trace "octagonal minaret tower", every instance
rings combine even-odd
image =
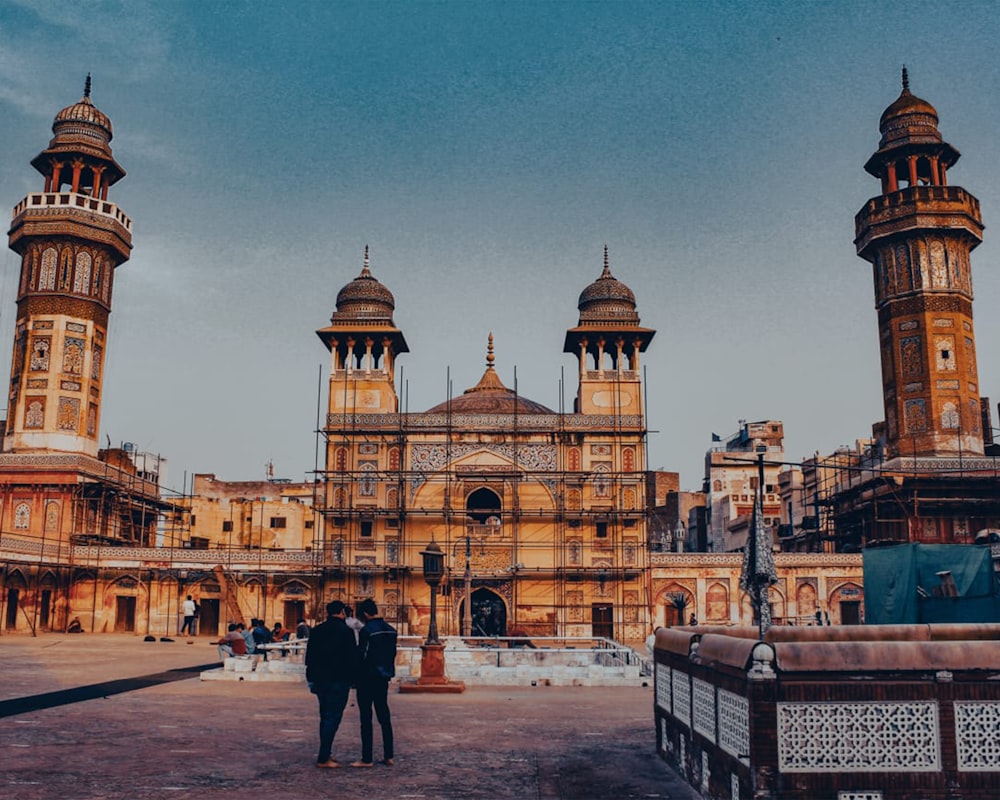
[[[981,241],[983,228],[978,200],[963,188],[947,185],[947,171],[958,161],[959,153],[938,133],[938,114],[931,104],[911,94],[906,68],[902,68],[902,93],[880,116],[881,145],[864,166],[866,171],[881,180],[881,194],[869,200],[855,218],[857,254],[873,264],[876,303],[880,336],[887,457],[950,457],[982,455],[984,449],[973,321],[970,253]]]
[[[8,452],[59,451],[97,456],[103,372],[114,269],[130,257],[132,221],[108,199],[108,189],[126,174],[114,158],[109,144],[114,134],[110,120],[90,101],[91,82],[88,74],[83,98],[56,114],[48,147],[30,163],[44,178],[44,191],[30,194],[14,207],[8,246],[21,256],[15,337],[3,451]]]

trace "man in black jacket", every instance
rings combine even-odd
[[[351,767],[373,767],[373,735],[372,712],[373,707],[381,728],[383,748],[383,764],[393,765],[394,751],[393,732],[387,698],[389,681],[395,676],[395,662],[397,647],[397,631],[379,615],[375,601],[369,598],[362,601],[358,607],[358,613],[365,624],[359,635],[361,661],[356,694],[361,726],[362,760],[351,763]]]
[[[358,652],[354,632],[346,626],[344,602],[333,601],[326,606],[327,620],[313,630],[308,640],[305,660],[307,682],[310,689],[318,698],[320,717],[319,731],[320,743],[316,767],[327,768],[338,768],[343,765],[331,758],[333,741],[347,704],[351,687],[357,678],[358,662]]]

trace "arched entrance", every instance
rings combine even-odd
[[[502,637],[506,635],[506,607],[502,598],[489,589],[479,588],[472,593],[472,637],[492,637],[497,636]],[[460,606],[460,617],[464,615],[464,599]]]

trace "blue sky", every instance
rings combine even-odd
[[[43,183],[28,161],[46,146],[54,113],[81,97],[84,75],[93,73],[93,100],[115,123],[114,153],[129,173],[110,195],[134,220],[134,256],[116,275],[101,440],[128,441],[169,458],[169,483],[179,489],[184,473],[213,472],[228,480],[258,479],[271,459],[277,475],[302,480],[314,466],[317,389],[328,355],[314,331],[328,323],[338,289],[359,274],[364,245],[371,245],[373,274],[391,289],[411,352],[400,359],[409,411],[422,411],[445,399],[448,368],[456,394],[476,382],[484,369],[487,335],[494,332],[498,373],[527,397],[557,409],[560,373],[571,404],[575,360],[560,351],[581,290],[599,275],[606,243],[614,275],[634,289],[643,325],[658,329],[646,358],[650,467],[680,471],[683,488],[698,489],[711,433],[730,434],[741,419],[783,419],[788,457],[796,459],[865,437],[882,414],[871,268],[853,254],[853,216],[880,187],[861,167],[878,145],[878,116],[899,94],[901,64],[909,66],[912,91],[937,106],[943,136],[964,154],[948,177],[981,199],[987,239],[973,256],[981,392],[1000,401],[998,247],[991,227],[1000,214],[998,19],[992,4],[975,2],[285,3],[88,2],[43,4],[0,0],[0,102],[5,146],[0,157],[0,203],[10,207]],[[7,252],[0,279],[0,370],[9,369],[18,259]]]

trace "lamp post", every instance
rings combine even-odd
[[[430,619],[426,641],[421,647],[422,654],[421,658],[420,677],[414,681],[405,681],[400,684],[400,693],[455,693],[464,692],[465,684],[459,681],[450,681],[445,674],[444,646],[439,639],[437,623],[437,599],[438,588],[444,573],[444,553],[436,542],[432,539],[425,549],[421,551],[424,578],[430,589]]]
[[[420,553],[422,557],[424,578],[430,589],[430,620],[426,645],[440,645],[437,623],[437,600],[438,588],[444,572],[444,554],[439,545],[432,539],[425,550]]]

